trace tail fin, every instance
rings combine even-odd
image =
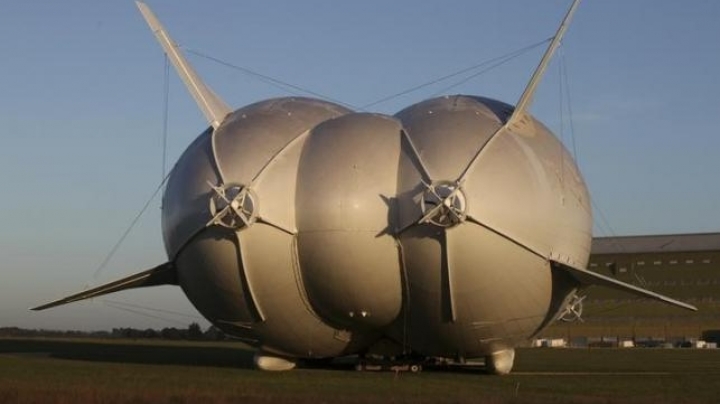
[[[611,288],[634,294],[641,297],[653,299],[658,301],[692,311],[697,311],[697,307],[645,289],[626,283],[617,280],[588,270],[577,268],[561,263],[555,261],[551,261],[552,267],[563,271],[567,273],[580,283],[584,285],[597,285]]]
[[[574,0],[573,3],[566,14],[561,24],[533,74],[524,91],[517,103],[514,111],[508,120],[507,124],[511,125],[522,119],[523,116],[531,103],[538,84],[542,77],[552,57],[567,29],[580,0]]]
[[[168,262],[151,269],[105,284],[95,288],[78,293],[30,309],[38,312],[39,311],[58,306],[73,302],[87,299],[123,290],[153,286],[166,285],[177,285],[177,276],[174,265]]]
[[[180,51],[177,45],[171,38],[154,14],[144,2],[136,1],[137,6],[142,14],[153,33],[165,52],[196,102],[210,124],[216,129],[231,110],[226,103],[217,96],[199,77]]]

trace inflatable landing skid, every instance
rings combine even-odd
[[[385,371],[418,373],[425,369],[435,370],[462,371],[475,371],[498,375],[505,375],[511,372],[514,362],[514,349],[507,349],[499,351],[487,356],[484,361],[467,361],[463,359],[457,360],[456,359],[433,357],[420,357],[416,356],[410,357],[393,358],[381,357],[359,357],[355,365],[356,371]]]
[[[359,358],[355,366],[355,370],[360,371],[378,371],[405,372],[418,373],[422,371],[424,366],[433,363],[424,358],[418,359],[400,359],[378,358]]]

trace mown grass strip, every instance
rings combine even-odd
[[[253,355],[246,347],[234,344],[156,343],[117,341],[0,340],[0,402],[21,403],[250,403],[377,403],[604,403],[716,403],[720,394],[720,350],[668,349],[523,349],[517,353],[516,374],[500,377],[467,372],[445,372],[427,371],[420,374],[357,372],[347,370],[303,369],[282,373],[267,373],[254,370],[248,360]]]

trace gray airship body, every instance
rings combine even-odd
[[[538,82],[577,5],[575,1],[516,106],[478,96],[456,95],[429,99],[403,109],[393,116],[353,111],[325,100],[295,97],[271,99],[231,111],[197,76],[149,9],[138,2],[143,15],[211,124],[184,152],[169,176],[163,198],[162,227],[168,262],[150,270],[35,308],[42,309],[123,289],[164,284],[178,284],[198,311],[217,327],[257,348],[256,365],[263,370],[291,369],[300,358],[328,358],[358,354],[450,358],[484,358],[489,371],[502,374],[511,371],[515,347],[524,344],[559,317],[577,310],[580,289],[598,283],[694,310],[688,305],[586,270],[592,234],[592,219],[587,188],[574,162],[562,143],[542,124],[526,111]]]

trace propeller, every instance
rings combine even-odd
[[[558,317],[560,321],[567,322],[576,322],[574,321],[584,322],[582,317],[583,309],[583,302],[587,296],[580,296],[576,293],[571,296],[570,300],[567,304],[563,311]]]

